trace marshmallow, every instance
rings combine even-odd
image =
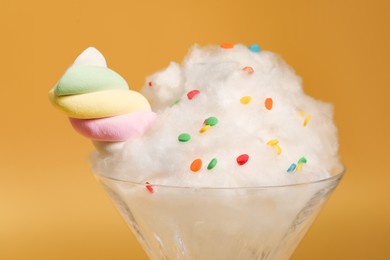
[[[107,67],[106,61],[104,57],[96,48],[92,47],[89,47],[81,53],[76,59],[73,64],[74,65],[91,65],[96,66]]]
[[[153,123],[156,117],[155,113],[151,112],[133,112],[128,114],[111,117],[94,119],[82,119],[70,118],[70,121],[74,129],[82,135],[88,138],[93,140],[104,141],[109,141],[113,142],[122,141],[133,138],[137,137],[143,134],[148,127]]]
[[[54,91],[55,95],[60,96],[89,93],[103,90],[116,89],[122,89],[127,90],[128,86],[125,80],[118,74],[112,70],[108,68],[95,66],[89,66],[86,65],[82,66],[71,66],[62,77]]]
[[[99,118],[126,114],[131,112],[150,111],[151,109],[148,102],[144,96],[137,92],[129,90],[108,90],[89,93],[85,94],[64,96],[60,97],[56,96],[53,88],[49,93],[49,98],[53,105],[65,113],[70,117],[74,118],[89,119]]]
[[[126,142],[111,142],[97,141],[93,141],[92,139],[92,142],[94,146],[99,153],[100,154],[106,156],[111,156],[117,153],[122,150],[125,143]]]

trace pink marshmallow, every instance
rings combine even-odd
[[[98,141],[104,141],[113,142],[124,141],[128,139],[137,137],[143,134],[149,127],[153,123],[156,118],[156,114],[152,112],[145,111],[143,112],[134,112],[122,115],[110,117],[94,119],[85,119],[69,118],[72,125],[75,130],[82,135],[90,139]]]

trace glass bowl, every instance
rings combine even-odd
[[[143,247],[150,259],[281,259],[289,259],[316,217],[322,207],[344,175],[344,169],[328,178],[306,183],[277,186],[223,188],[203,187],[183,187],[145,184],[117,179],[95,174],[96,177],[103,186]]]

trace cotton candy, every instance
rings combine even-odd
[[[193,47],[182,64],[172,63],[167,68],[148,77],[141,92],[150,100],[152,109],[157,115],[152,127],[141,136],[135,139],[128,140],[120,151],[113,154],[94,153],[92,157],[93,168],[96,173],[143,183],[147,181],[152,184],[199,187],[245,187],[282,185],[300,183],[323,179],[328,177],[341,166],[338,156],[337,130],[333,122],[333,106],[311,98],[303,92],[301,80],[289,66],[277,55],[268,51],[254,51],[239,43],[231,48],[223,48],[219,46]],[[195,172],[190,167],[195,160],[202,161],[201,167]],[[186,142],[179,141],[178,137],[185,132],[192,137]],[[218,123],[212,126],[204,122],[211,117],[217,118]],[[292,164],[297,165],[293,171],[289,170]],[[192,91],[197,91],[195,96],[188,95]],[[215,165],[208,170],[211,161]]]

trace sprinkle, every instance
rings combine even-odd
[[[145,186],[147,190],[151,193],[153,193],[154,189],[153,188],[150,184],[149,182],[145,182]]]
[[[303,115],[305,115],[303,111],[298,111],[298,114],[303,117],[305,116]]]
[[[202,166],[202,160],[200,159],[195,159],[191,164],[190,169],[192,170],[190,171],[196,172],[200,170]]]
[[[215,117],[210,117],[206,119],[205,122],[206,125],[214,126],[215,125],[218,123],[218,119]]]
[[[276,147],[277,153],[279,156],[282,152],[282,150],[280,146],[278,145],[273,146],[275,149]]]
[[[177,104],[180,103],[181,99],[178,99],[172,104],[175,105]]]
[[[247,66],[242,69],[242,70],[247,72],[248,74],[252,74],[254,71],[255,70],[251,67],[249,66]]]
[[[234,44],[232,43],[222,43],[221,42],[220,47],[226,49],[230,49],[234,47]]]
[[[148,84],[149,87],[152,87],[153,86],[153,82],[151,81],[149,81]]]
[[[246,164],[249,159],[249,156],[246,154],[242,154],[238,156],[236,160],[237,162],[240,166]]]
[[[282,149],[281,148],[278,144],[279,143],[278,139],[274,139],[269,141],[268,140],[267,145],[271,146],[276,149],[278,155],[280,155],[282,153]]]
[[[292,163],[288,169],[287,172],[293,172],[296,168],[297,165],[294,163]]]
[[[240,101],[241,103],[245,105],[251,102],[252,98],[251,96],[245,96],[241,98]]]
[[[269,141],[268,140],[267,145],[274,146],[278,144],[279,143],[278,139],[274,139]]]
[[[188,142],[191,138],[190,134],[186,133],[183,133],[178,136],[178,140],[181,142]]]
[[[189,91],[187,94],[188,99],[192,100],[196,95],[200,94],[200,91],[198,90],[191,90],[193,91]]]
[[[273,99],[271,98],[266,98],[265,102],[264,102],[266,109],[271,110],[273,106]]]
[[[300,171],[302,168],[302,164],[298,164],[296,168],[296,171]]]
[[[207,131],[211,126],[212,125],[206,125],[200,129],[199,132],[199,133],[203,133]]]
[[[249,46],[249,50],[253,51],[251,52],[259,53],[260,51],[260,46],[257,44],[253,44]]]
[[[308,115],[305,119],[303,125],[306,126],[307,126],[307,125],[311,118],[311,115]]]
[[[306,164],[307,163],[307,159],[305,157],[301,157],[298,161],[298,164]]]
[[[217,162],[218,162],[216,158],[213,158],[208,165],[207,168],[209,170],[213,169],[217,164]]]

